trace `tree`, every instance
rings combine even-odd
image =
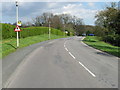
[[[63,14],[55,15],[52,13],[46,13],[48,12],[41,14],[43,15],[37,16],[37,17],[33,19],[33,21],[36,27],[37,26],[43,26],[48,27],[49,26],[49,22],[50,22],[50,26],[54,28],[59,29],[63,31],[68,30],[66,31],[73,32],[75,31],[77,34],[78,35],[80,35],[80,33],[83,28],[84,27],[80,25],[83,25],[83,20],[80,18],[75,17],[77,16],[72,16],[69,14]]]
[[[95,16],[96,20],[95,23],[96,25],[101,27],[106,28],[109,30],[109,33],[117,33],[118,30],[117,29],[118,25],[119,27],[118,23],[120,18],[119,17],[119,13],[118,15],[119,11],[118,12],[117,8],[115,3],[111,3],[111,5],[106,7],[106,9],[101,11]]]
[[[120,9],[119,11],[116,3],[111,3],[109,7],[108,5],[105,10],[100,11],[95,17],[96,17],[96,23],[95,21],[96,25],[96,26],[100,26],[102,29],[101,30],[106,33],[103,34],[106,34],[102,36],[104,41],[105,41],[114,45],[120,46],[119,41],[120,43]]]

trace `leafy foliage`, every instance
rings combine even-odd
[[[100,28],[104,28],[100,30],[104,31],[103,32],[102,34],[104,35],[102,36],[104,41],[105,41],[114,45],[120,46],[119,41],[120,43],[120,10],[118,10],[117,4],[113,2],[112,4],[111,2],[111,5],[106,7],[106,9],[101,11],[95,16],[96,18],[96,22],[95,22],[97,27],[98,25]]]
[[[20,32],[19,33],[20,38],[25,38],[31,36],[40,35],[44,34],[48,34],[49,28],[47,27],[28,27],[26,28],[21,28],[22,31]],[[15,38],[16,38],[16,32],[14,32],[14,30],[15,26],[7,24],[2,24],[2,39]],[[62,31],[57,29],[51,28],[51,34],[58,35],[64,35],[64,31],[63,33]]]

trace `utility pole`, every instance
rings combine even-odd
[[[18,1],[16,1],[16,22],[17,20],[16,24],[17,26],[18,20]],[[17,49],[19,46],[19,34],[17,30]]]

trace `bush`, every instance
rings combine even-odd
[[[107,35],[103,37],[103,41],[104,41],[111,44],[116,46],[120,46],[120,35],[116,34],[118,35]]]
[[[7,24],[2,24],[2,39],[12,38],[16,36],[16,33],[14,31],[15,26]]]
[[[47,34],[49,33],[49,28],[47,27],[28,27],[26,28],[21,28],[22,31],[20,32],[19,33],[20,38],[25,38],[26,37],[38,35]],[[6,39],[15,37],[16,39],[16,32],[14,32],[14,30],[15,26],[7,24],[2,24],[2,39]],[[58,35],[64,35],[62,31],[57,29],[51,28],[51,34]]]

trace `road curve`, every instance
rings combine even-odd
[[[86,45],[81,41],[84,37],[75,37],[60,39],[48,41],[45,43],[38,46],[31,51],[23,58],[22,57],[22,61],[20,64],[11,76],[7,82],[8,82],[5,87],[10,88],[118,88],[118,58],[100,51],[92,48]],[[4,68],[3,73],[5,69],[6,68]]]

